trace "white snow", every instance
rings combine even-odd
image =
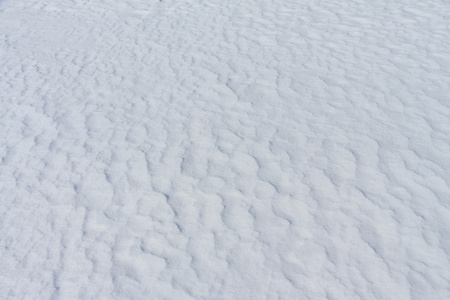
[[[450,2],[441,0],[249,0],[245,1],[193,0],[1,0],[0,11],[0,299],[450,299]]]

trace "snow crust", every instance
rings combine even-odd
[[[450,299],[450,3],[437,0],[341,0],[250,0],[246,1],[190,0],[95,0],[2,0],[0,10],[0,299]]]

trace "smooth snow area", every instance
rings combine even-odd
[[[450,2],[438,0],[121,0],[1,0],[0,11],[0,299],[440,299],[450,299]]]

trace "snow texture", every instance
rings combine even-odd
[[[229,0],[2,0],[0,10],[0,299],[450,299],[450,2],[439,0]]]

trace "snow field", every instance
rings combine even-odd
[[[107,0],[27,1],[3,0],[0,5],[0,241],[0,299],[450,299],[450,53],[450,4],[442,1],[291,1],[177,1]]]

